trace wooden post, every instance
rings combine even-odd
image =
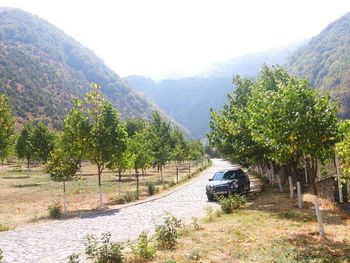
[[[63,185],[64,197],[64,214],[66,217],[67,213],[67,203],[66,194],[65,181],[63,181]]]
[[[177,184],[179,180],[177,179],[179,179],[178,176],[178,167],[176,167],[176,178]]]
[[[298,208],[302,209],[301,208],[303,207],[302,202],[301,187],[300,183],[301,182],[297,181],[297,187],[298,203]]]
[[[189,175],[191,172],[191,164],[189,162],[188,169]]]

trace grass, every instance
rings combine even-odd
[[[44,172],[42,166],[34,167],[28,178],[24,164],[22,168],[17,165],[8,165],[0,169],[0,224],[12,229],[18,226],[38,221],[49,220],[48,207],[58,203],[63,207],[63,198],[62,183],[49,180],[49,176]],[[81,179],[66,183],[66,189],[68,204],[68,217],[81,216],[96,210],[100,210],[99,205],[99,193],[97,185],[97,179],[96,166],[89,164],[83,164]],[[102,175],[102,182],[104,209],[112,208],[121,203],[121,198],[124,203],[130,193],[136,192],[136,178],[134,173],[127,172],[122,178],[120,186],[116,175],[107,170]],[[157,182],[157,169],[148,169],[145,176],[140,175],[140,182],[139,199],[144,199],[149,197],[147,189],[147,182],[154,182],[155,186],[160,192],[169,189],[169,187],[177,185],[176,180],[176,165],[172,163],[163,168],[163,182]],[[179,171],[179,185],[188,179],[188,163],[178,165]],[[191,162],[191,176],[202,167],[202,163]]]
[[[204,218],[196,222],[197,230],[188,231],[181,237],[175,250],[157,251],[157,258],[152,262],[166,262],[166,260],[173,260],[177,262],[275,262],[281,263],[304,262],[350,262],[350,221],[349,217],[341,213],[333,206],[324,206],[322,212],[327,238],[323,239],[319,237],[313,204],[305,201],[303,209],[297,209],[297,200],[290,200],[287,193],[280,193],[271,188],[266,188],[266,192],[254,198],[250,198],[244,208],[238,209],[232,214],[224,214],[211,220]]]

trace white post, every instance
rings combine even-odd
[[[283,192],[283,188],[281,182],[280,176],[278,172],[276,175],[277,177],[277,181],[279,189],[279,192]]]
[[[293,185],[291,176],[288,176],[289,184],[290,194],[290,198],[293,199],[294,195]]]
[[[271,164],[271,172],[272,186],[274,186],[275,182],[275,173],[273,164]]]
[[[315,201],[315,207],[317,219],[318,224],[319,228],[320,235],[323,237],[325,235],[322,219],[321,212],[319,208],[318,197],[317,195],[314,195]]]
[[[339,201],[341,203],[343,203],[343,195],[342,191],[341,176],[339,168],[338,158],[336,154],[335,157],[335,162],[336,170],[338,185]]]
[[[298,202],[298,208],[302,209],[301,208],[303,207],[302,200],[301,189],[301,185],[299,181],[297,181],[297,186]]]

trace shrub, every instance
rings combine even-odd
[[[79,257],[81,255],[74,253],[72,254],[68,257],[68,263],[78,263],[80,262]]]
[[[50,217],[55,218],[60,218],[62,216],[62,212],[61,208],[58,204],[54,204],[54,205],[48,207]]]
[[[124,248],[122,244],[118,242],[113,243],[110,241],[111,235],[108,231],[107,233],[103,233],[100,241],[97,240],[96,237],[92,235],[88,235],[84,243],[85,245],[85,253],[88,259],[90,259],[94,262],[99,263],[120,263],[124,262],[123,248]]]
[[[155,186],[154,182],[149,181],[148,183],[147,181],[147,189],[148,193],[150,196],[154,195],[155,191]]]
[[[176,185],[176,183],[173,179],[170,183],[170,187],[172,187]]]
[[[3,253],[1,249],[0,250],[0,263],[4,262],[3,261]]]
[[[155,234],[157,242],[159,248],[164,249],[174,249],[177,243],[178,233],[178,229],[181,225],[181,220],[178,219],[174,216],[167,212],[166,212],[164,216],[163,215],[164,221],[164,223],[160,225],[157,225],[155,230]]]
[[[220,197],[218,198],[218,202],[220,205],[223,212],[227,214],[231,213],[235,210],[242,206],[246,201],[246,198],[243,196],[236,194],[232,194],[234,195],[230,195],[227,197]]]
[[[207,217],[206,220],[209,222],[213,221],[214,217],[214,210],[212,206],[207,206],[205,207],[204,208],[204,209],[206,213]]]
[[[0,232],[6,231],[10,230],[8,229],[10,228],[4,225],[0,224]]]
[[[156,252],[156,248],[155,246],[151,244],[151,241],[148,237],[146,232],[142,232],[135,243],[130,245],[132,252],[139,262],[146,262],[152,260],[155,256]]]
[[[124,203],[132,202],[139,199],[139,192],[137,191],[133,192],[129,192],[124,195],[123,199]]]
[[[192,262],[196,262],[200,260],[200,258],[199,251],[195,249],[196,250],[193,250],[189,253],[185,255],[187,259],[188,260]]]

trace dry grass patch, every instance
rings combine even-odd
[[[0,170],[0,224],[12,228],[25,224],[46,220],[49,220],[48,207],[57,204],[63,205],[63,198],[62,183],[49,180],[49,176],[43,170],[42,166],[34,167],[28,178],[25,166],[21,167],[17,165],[13,166],[9,165]],[[68,217],[83,216],[88,213],[96,211],[102,211],[106,209],[116,207],[121,199],[127,199],[127,195],[136,191],[136,177],[133,171],[127,173],[123,176],[119,187],[118,177],[113,173],[107,170],[102,174],[102,182],[103,196],[105,207],[102,209],[99,208],[99,193],[98,189],[96,167],[90,164],[83,164],[81,179],[66,183],[66,187],[68,204]],[[168,189],[176,180],[176,165],[172,163],[163,169],[163,183],[157,181],[157,173],[156,169],[148,169],[145,176],[140,175],[140,186],[139,199],[144,199],[149,197],[147,189],[147,182],[154,182],[155,186],[161,191]],[[178,165],[179,171],[179,184],[188,180],[188,163]],[[195,172],[196,162],[191,162],[191,172]],[[200,162],[197,166],[198,170],[203,166]]]
[[[190,230],[187,235],[181,237],[176,250],[159,252],[157,258],[154,262],[165,262],[172,259],[178,262],[279,262],[350,262],[350,221],[337,213],[337,209],[323,208],[323,215],[327,239],[320,239],[318,232],[314,209],[312,203],[306,203],[306,209],[297,209],[296,200],[290,200],[287,193],[278,193],[275,189],[267,188],[265,193],[263,193],[254,200],[250,199],[245,207],[229,215],[223,215],[210,222],[203,220],[199,222],[203,230]],[[189,259],[189,256],[194,250],[199,259]]]

